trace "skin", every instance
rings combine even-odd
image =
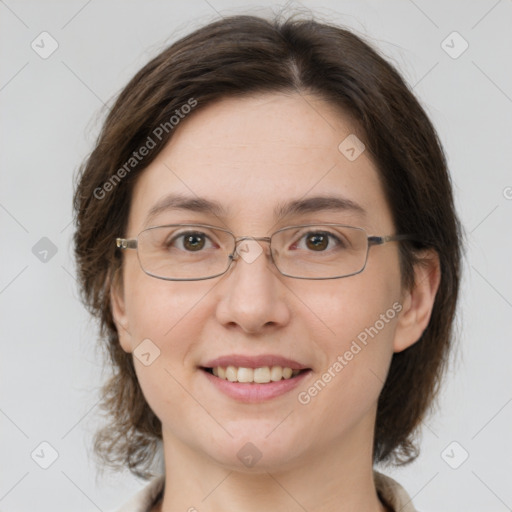
[[[112,306],[123,349],[130,353],[147,337],[162,351],[149,367],[134,359],[137,375],[147,401],[162,422],[166,477],[164,500],[153,510],[248,511],[273,510],[318,512],[359,510],[386,511],[378,498],[372,475],[372,444],[377,403],[393,355],[416,342],[428,323],[440,276],[436,254],[424,253],[424,264],[416,267],[416,285],[409,291],[401,287],[397,243],[370,248],[366,270],[349,278],[320,281],[292,279],[281,275],[269,260],[267,243],[261,243],[264,251],[252,264],[239,259],[225,275],[209,280],[185,282],[166,281],[147,276],[141,269],[135,251],[126,251],[121,281],[112,289]],[[310,95],[272,93],[239,99],[227,98],[193,113],[180,123],[171,141],[140,177],[134,189],[126,236],[135,237],[146,226],[180,222],[207,223],[229,228],[235,235],[267,236],[285,225],[331,221],[365,228],[371,236],[396,233],[375,165],[365,151],[352,163],[338,149],[338,144],[354,131],[346,117],[324,100]],[[265,403],[243,404],[220,393],[197,367],[211,358],[229,354],[278,354],[301,362],[313,370],[297,389]],[[359,333],[376,322],[397,301],[404,307],[306,406],[298,403],[297,394],[311,386],[350,346]],[[367,213],[323,211],[278,220],[272,216],[277,203],[306,196],[337,193],[362,205]],[[153,205],[171,191],[220,201],[230,212],[225,218],[182,210],[165,211],[147,223],[145,218]],[[245,467],[236,454],[247,442],[253,443],[263,456],[252,468]]]

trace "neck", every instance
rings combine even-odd
[[[166,466],[166,478],[163,502],[158,506],[158,511],[165,512],[180,510],[195,512],[212,512],[220,510],[224,512],[249,512],[265,510],[279,510],[303,512],[346,512],[356,510],[364,510],[370,512],[384,512],[388,511],[378,499],[373,477],[372,458],[372,443],[361,443],[361,439],[348,439],[334,447],[330,444],[322,450],[316,449],[314,453],[306,453],[284,466],[265,467],[259,464],[249,470],[223,465],[181,443],[168,432],[164,432],[164,447]],[[360,436],[361,428],[353,430]],[[373,439],[373,431],[371,436],[365,438]]]

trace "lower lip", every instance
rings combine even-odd
[[[298,386],[311,372],[311,370],[304,371],[292,378],[263,384],[253,383],[245,383],[233,382],[217,377],[206,371],[200,370],[212,384],[223,393],[236,400],[248,403],[256,403],[261,402],[275,398],[289,392]]]

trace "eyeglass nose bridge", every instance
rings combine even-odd
[[[233,252],[229,255],[230,263],[229,265],[230,267],[232,262],[238,260],[240,256],[240,254],[237,250],[239,243],[248,240],[268,242],[271,245],[271,237],[260,237],[244,236],[239,237],[234,237],[234,245]],[[272,252],[270,249],[270,257],[275,266],[275,264]]]

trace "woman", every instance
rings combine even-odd
[[[97,316],[111,356],[115,376],[104,386],[103,399],[112,421],[96,438],[96,451],[108,464],[126,467],[151,482],[122,509],[133,511],[248,511],[265,509],[323,511],[413,511],[411,500],[398,483],[372,469],[376,462],[408,463],[418,455],[412,439],[435,396],[449,350],[459,282],[460,232],[444,155],[431,122],[395,69],[352,32],[309,20],[272,20],[240,15],[209,24],[171,45],[136,74],[120,95],[109,114],[95,148],[82,168],[75,197],[77,223],[75,246],[85,302]],[[155,476],[151,468],[161,447],[165,472]]]

